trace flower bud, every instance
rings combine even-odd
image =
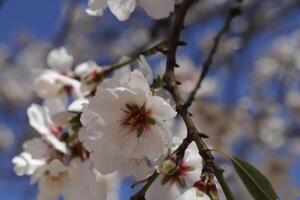
[[[193,186],[194,187],[198,189],[200,191],[205,192],[207,187],[207,183],[206,183],[202,180],[198,180],[200,181],[195,182]]]
[[[215,181],[210,180],[207,184],[207,186],[208,194],[211,199],[212,200],[219,200],[219,197],[216,185],[214,182]]]
[[[160,170],[161,173],[166,175],[170,175],[174,174],[177,170],[177,165],[176,161],[177,157],[178,156],[174,155],[172,156],[163,162],[163,163]]]

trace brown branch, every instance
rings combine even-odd
[[[226,19],[223,26],[214,39],[214,41],[211,49],[207,57],[203,63],[202,71],[201,72],[198,80],[195,87],[186,101],[184,105],[186,108],[190,106],[194,100],[197,92],[201,87],[203,81],[207,75],[212,65],[215,54],[216,55],[222,36],[227,32],[229,28],[231,23],[235,17],[241,14],[241,6],[242,0],[240,0],[233,6],[232,6]]]

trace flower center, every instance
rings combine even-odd
[[[120,125],[121,127],[129,129],[129,133],[135,131],[137,131],[138,135],[136,136],[140,137],[144,131],[145,130],[149,130],[151,125],[155,125],[155,121],[151,116],[151,110],[146,110],[145,105],[144,103],[140,108],[138,105],[134,104],[126,104],[126,108],[122,110],[124,115],[122,119],[120,121]]]

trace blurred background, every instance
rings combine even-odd
[[[191,109],[195,121],[199,128],[210,136],[208,142],[213,148],[229,152],[245,159],[256,165],[270,180],[283,199],[300,199],[300,163],[300,0],[246,0],[242,15],[234,20],[229,32],[222,41],[212,68]],[[116,62],[123,56],[131,56],[167,38],[170,19],[156,21],[151,19],[140,8],[125,22],[120,22],[107,10],[103,17],[90,17],[85,12],[87,0],[1,0],[0,7],[0,173],[0,199],[13,200],[30,200],[35,198],[37,187],[29,185],[29,177],[16,177],[11,162],[12,157],[21,152],[23,141],[38,134],[27,123],[26,109],[33,102],[40,102],[33,92],[33,81],[39,71],[46,68],[46,57],[49,50],[54,47],[65,46],[74,57],[76,64],[92,59],[101,65],[109,65]],[[181,67],[176,72],[178,79],[182,81],[181,90],[184,95],[191,91],[200,71],[201,65],[211,46],[214,36],[221,27],[232,0],[202,0],[191,9],[186,21],[186,27],[182,38],[188,45],[181,49],[177,59]],[[221,157],[216,158],[222,164],[238,199],[251,199],[226,161]],[[165,62],[163,55],[158,54],[148,58],[157,74],[162,69]],[[128,199],[132,191],[130,189],[131,179],[125,179],[119,192],[124,200]]]

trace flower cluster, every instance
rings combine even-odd
[[[138,68],[132,71],[126,66],[121,70],[116,70],[111,78],[106,78],[104,72],[105,68],[98,66],[93,60],[74,66],[73,58],[64,47],[50,51],[47,61],[49,68],[41,73],[35,80],[35,90],[37,95],[44,100],[42,105],[32,104],[27,111],[30,125],[39,133],[39,137],[28,140],[23,145],[24,151],[12,160],[17,175],[31,175],[31,182],[39,184],[39,192],[38,199],[42,200],[47,199],[55,200],[62,196],[66,199],[79,199],[83,198],[92,200],[107,199],[112,200],[117,198],[117,189],[119,177],[134,177],[137,181],[146,179],[155,171],[159,172],[159,177],[147,193],[147,199],[158,199],[164,195],[164,199],[176,199],[188,188],[192,187],[202,174],[202,160],[193,146],[186,150],[185,155],[178,160],[171,152],[175,151],[185,134],[184,128],[173,130],[172,125],[178,123],[177,114],[163,88],[155,86],[152,71],[144,56],[140,57],[138,61]]]

